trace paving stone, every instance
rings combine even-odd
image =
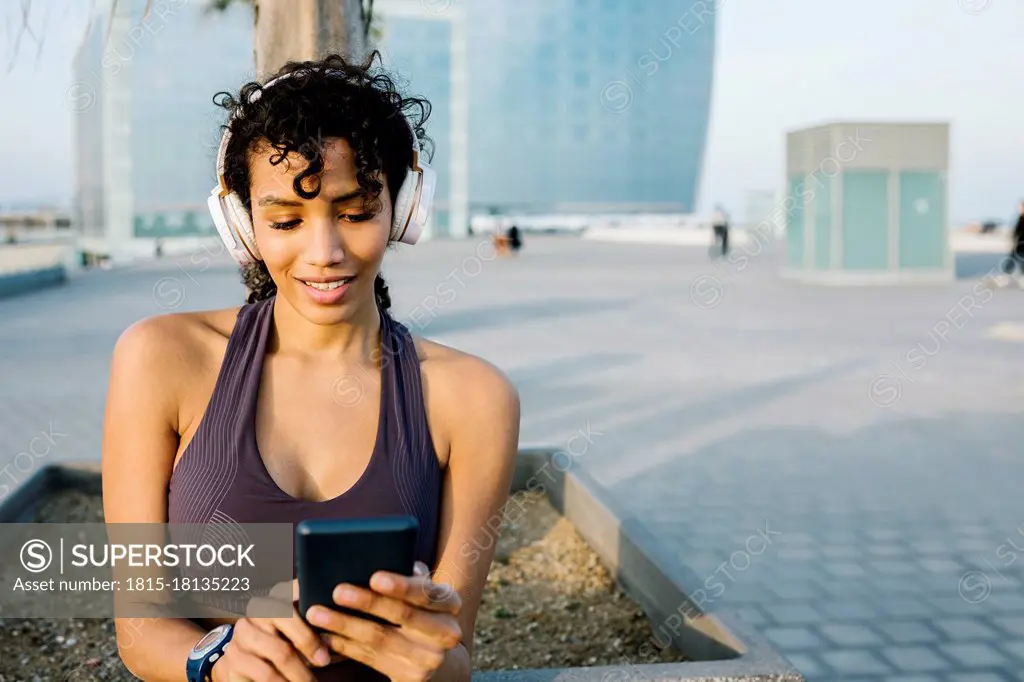
[[[771,606],[769,609],[770,616],[777,622],[783,625],[816,624],[823,620],[822,614],[807,604],[777,604]]]
[[[937,642],[941,636],[924,622],[920,621],[906,621],[904,622],[889,622],[878,624],[878,629],[898,644],[912,644]]]
[[[1000,639],[1000,634],[977,619],[957,618],[938,619],[932,624],[941,630],[953,641],[959,641],[979,639]]]
[[[809,599],[820,597],[823,591],[821,588],[809,583],[804,582],[778,583],[778,582],[765,588],[782,600],[798,600],[805,601]]]
[[[964,666],[970,668],[979,668],[994,667],[1002,665],[1006,662],[1006,657],[987,644],[983,643],[952,643],[941,645],[941,650],[944,655],[957,661]]]
[[[991,598],[992,602],[991,607],[993,610],[1009,612],[1014,611],[1024,612],[1024,595],[1009,591],[996,589],[999,583],[993,584],[993,592]],[[1012,587],[1019,589],[1019,584]]]
[[[969,672],[965,673],[958,673],[950,674],[946,679],[950,682],[1010,682],[1021,679],[1018,677],[1012,677],[1006,676],[1000,673],[990,672]]]
[[[1014,639],[1016,640],[1001,641],[995,643],[998,647],[1020,661],[1024,661],[1024,639]]]
[[[886,560],[874,559],[866,562],[867,566],[871,569],[885,575],[908,575],[916,573],[918,569],[913,562],[904,560]]]
[[[783,655],[799,672],[809,679],[814,678],[827,672],[827,669],[812,655],[808,653],[801,653],[795,654],[787,653]]]
[[[911,542],[910,546],[915,554],[922,554],[927,555],[931,554],[944,555],[948,555],[949,551],[949,546],[947,542],[942,540],[927,541]]]
[[[879,613],[867,603],[863,601],[858,602],[852,601],[834,602],[824,604],[821,608],[822,612],[831,618],[839,620],[875,619]]]
[[[755,605],[748,605],[736,609],[736,615],[747,623],[756,626],[761,626],[769,623],[770,621]]]
[[[782,543],[787,547],[794,547],[799,546],[810,547],[814,547],[820,544],[820,539],[811,534],[798,531],[788,531],[783,534]]]
[[[845,546],[824,546],[819,549],[819,554],[828,559],[846,559],[859,557],[863,554],[860,548],[852,544]]]
[[[820,585],[830,601],[834,600],[845,601],[853,598],[857,598],[874,594],[877,590],[870,584],[866,582],[841,578],[831,577],[821,581]]]
[[[829,561],[823,563],[823,569],[834,576],[845,577],[857,577],[865,575],[865,570],[858,564],[850,562]]]
[[[838,646],[851,648],[882,644],[882,639],[869,628],[863,625],[855,624],[826,624],[819,626],[818,630]]]
[[[979,607],[979,605],[968,601],[958,595],[927,599],[929,603],[942,613],[952,617],[968,616],[977,617],[985,613],[986,607]]]
[[[990,619],[993,624],[1013,636],[1024,637],[1024,616],[995,616]]]
[[[807,628],[802,627],[768,628],[763,630],[763,634],[778,646],[784,650],[795,650],[815,648],[822,645],[822,640]]]
[[[880,659],[873,651],[869,650],[842,649],[840,650],[831,650],[820,654],[821,660],[843,675],[862,674],[879,674],[891,672],[892,668]]]
[[[987,539],[977,538],[964,539],[954,540],[950,545],[950,549],[966,553],[972,553],[985,554],[993,551],[993,547],[991,541]]]
[[[890,598],[881,598],[877,603],[877,608],[887,615],[899,618],[909,618],[929,616],[935,613],[935,609],[922,600],[909,597],[894,597]]]
[[[776,550],[776,555],[779,559],[788,561],[793,560],[801,561],[806,560],[813,560],[818,556],[818,552],[815,548],[799,547],[783,547]]]
[[[912,646],[910,647],[895,647],[883,649],[880,653],[897,668],[904,671],[916,672],[946,670],[950,670],[950,663],[938,655],[933,648],[921,646]]]
[[[871,545],[867,547],[867,551],[871,555],[883,557],[896,557],[908,555],[910,553],[910,549],[901,545]]]
[[[964,568],[957,562],[944,558],[932,558],[928,559],[921,559],[916,562],[926,571],[934,573],[947,574],[952,574],[958,577],[964,573]]]
[[[903,538],[903,532],[897,529],[881,528],[873,529],[869,528],[864,531],[865,535],[873,540],[897,540]]]

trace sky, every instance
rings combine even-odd
[[[702,212],[719,200],[737,217],[742,217],[748,191],[782,190],[785,132],[834,120],[906,120],[947,121],[951,124],[950,211],[954,223],[986,217],[1009,218],[1024,195],[1024,131],[1019,121],[1024,104],[1020,75],[1024,60],[1024,3],[1020,0],[716,0],[719,4],[714,91],[700,200]],[[32,0],[31,25],[36,36],[46,38],[41,48],[32,36],[23,35],[18,51],[14,50],[24,0],[0,0],[0,145],[8,158],[0,174],[0,204],[22,200],[68,201],[73,191],[71,114],[65,102],[73,55],[82,35],[93,0]],[[684,11],[697,0],[679,0]]]

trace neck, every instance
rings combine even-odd
[[[380,314],[374,302],[361,306],[350,319],[334,324],[316,324],[303,317],[280,295],[274,299],[273,332],[270,350],[276,353],[307,359],[338,361],[346,363],[373,364],[380,353],[381,331]]]

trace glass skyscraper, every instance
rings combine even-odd
[[[696,207],[708,122],[715,48],[714,0],[377,0],[375,12],[381,20],[380,50],[401,81],[403,91],[428,97],[433,107],[427,130],[435,145],[433,166],[439,175],[432,234],[465,235],[470,212],[579,213],[645,211],[692,212]],[[187,0],[159,0],[143,20],[146,0],[122,0],[107,33],[106,9],[78,53],[68,102],[75,112],[78,221],[84,233],[120,246],[160,236],[199,237],[213,233],[204,202],[214,182],[214,158],[224,113],[210,101],[215,91],[235,89],[254,75],[252,10],[239,4],[224,14],[202,12],[203,4]]]
[[[77,220],[86,239],[85,245],[120,255],[150,250],[153,237],[197,238],[216,234],[205,200],[215,183],[215,160],[220,131],[226,112],[212,103],[215,92],[235,90],[253,75],[253,30],[251,10],[238,5],[223,14],[203,12],[203,4],[186,0],[163,0],[151,3],[149,14],[144,16],[147,0],[120,0],[108,28],[109,5],[101,3],[91,29],[76,56],[67,102],[74,112]]]
[[[384,47],[408,76],[415,91],[434,96],[443,107],[444,82],[452,65],[446,56],[450,34],[443,25],[445,19],[465,21],[468,127],[468,190],[470,211],[583,212],[653,211],[694,212],[707,134],[715,49],[715,7],[720,0],[646,0],[637,3],[624,0],[422,0],[422,18],[388,15],[388,8],[409,5],[401,0],[383,0]],[[437,156],[444,160],[446,132],[442,132]],[[444,127],[444,121],[433,121],[431,133]]]

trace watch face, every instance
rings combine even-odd
[[[212,630],[195,645],[190,656],[197,659],[205,655],[209,649],[216,645],[224,636],[228,626],[219,626]]]

